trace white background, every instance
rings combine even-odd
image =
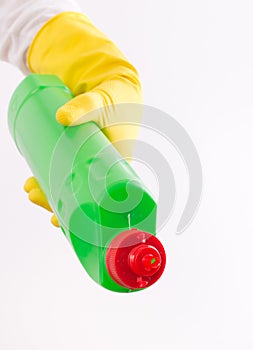
[[[109,35],[136,66],[141,74],[146,103],[164,110],[178,120],[190,134],[199,152],[203,168],[205,185],[201,207],[193,223],[182,236],[174,235],[187,193],[187,179],[182,166],[177,166],[178,201],[172,219],[159,235],[167,251],[168,264],[161,280],[148,290],[128,295],[112,293],[96,285],[86,274],[64,236],[49,224],[49,214],[29,203],[21,187],[30,171],[16,149],[7,128],[7,109],[9,98],[22,76],[16,69],[4,63],[0,64],[0,126],[1,195],[0,272],[0,350],[85,349],[136,349],[211,350],[238,349],[251,350],[253,346],[253,253],[253,137],[253,54],[252,41],[253,25],[252,16],[253,6],[251,0],[191,0],[164,1],[132,0],[80,1],[83,10],[93,22]],[[155,186],[150,180],[150,188]]]

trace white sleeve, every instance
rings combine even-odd
[[[76,11],[80,12],[80,8],[74,0],[0,0],[0,60],[6,61],[18,67],[24,74],[28,74],[29,72],[27,65],[26,58],[28,49],[35,35],[45,22],[57,14],[66,11]]]

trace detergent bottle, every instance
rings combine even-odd
[[[145,289],[157,281],[164,271],[166,256],[163,246],[155,236],[156,232],[156,204],[148,190],[130,165],[119,153],[94,121],[77,126],[66,127],[58,123],[55,117],[57,109],[74,97],[72,93],[57,76],[49,75],[31,74],[25,78],[17,88],[11,99],[8,114],[9,128],[18,149],[21,154],[25,159],[45,194],[50,205],[57,217],[61,228],[83,266],[92,279],[109,290],[119,292],[130,292]]]

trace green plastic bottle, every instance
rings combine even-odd
[[[165,266],[165,252],[159,240],[155,237],[156,227],[156,204],[149,192],[127,161],[123,159],[104,134],[94,122],[89,122],[75,127],[64,127],[57,122],[55,117],[57,109],[68,101],[73,98],[73,94],[56,76],[32,74],[23,80],[14,93],[9,106],[8,118],[10,131],[20,152],[25,159],[34,175],[37,179],[59,221],[62,231],[73,247],[80,261],[93,280],[109,290],[120,292],[129,292],[143,289],[153,284],[161,275]]]

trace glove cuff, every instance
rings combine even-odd
[[[28,64],[31,71],[36,73],[45,74],[55,74],[77,95],[90,90],[105,80],[120,77],[127,77],[133,84],[140,85],[138,74],[134,67],[131,65],[123,54],[109,38],[92,24],[88,17],[80,13],[74,12],[64,12],[53,17],[41,28],[35,37],[28,51]]]

